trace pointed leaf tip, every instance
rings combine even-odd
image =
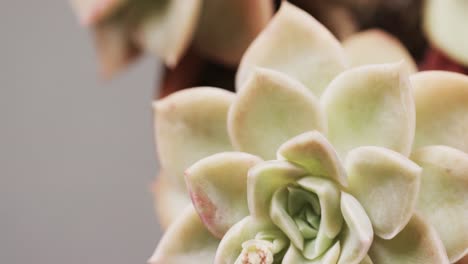
[[[346,170],[348,174],[349,186],[352,195],[357,198],[367,213],[372,223],[375,234],[380,237],[386,239],[390,239],[396,236],[406,225],[414,213],[420,186],[421,172],[421,168],[409,159],[398,153],[384,148],[374,147],[360,147],[350,152],[346,161]]]
[[[238,97],[229,111],[228,126],[230,138],[236,149],[257,155],[265,159],[273,159],[279,146],[291,138],[306,131],[314,130],[325,131],[324,118],[317,99],[300,83],[282,73],[273,70],[257,68],[243,89],[238,93]]]
[[[322,93],[325,88],[333,78],[347,67],[347,61],[343,50],[340,44],[326,28],[304,11],[284,0],[279,10],[275,15],[267,26],[252,43],[245,53],[240,63],[236,78],[236,89],[240,90],[244,89],[244,84],[247,82],[254,71],[255,67],[262,67],[280,71],[304,84],[307,88],[318,96]]]
[[[321,103],[328,119],[328,138],[340,155],[343,160],[349,150],[360,146],[378,146],[388,148],[408,156],[413,142],[415,126],[415,109],[409,78],[402,63],[395,64],[387,64],[363,66],[346,71],[339,75],[329,86],[322,97]]]

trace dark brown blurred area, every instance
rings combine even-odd
[[[234,91],[235,68],[219,64],[204,58],[192,49],[190,49],[185,55],[174,69],[166,68],[165,67],[162,81],[157,83],[156,86],[162,86],[156,93],[156,98],[160,97],[164,97],[176,91],[192,87],[205,86],[210,86],[222,88],[227,90]]]

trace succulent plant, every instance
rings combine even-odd
[[[154,264],[181,263],[347,263],[455,263],[468,252],[468,138],[468,77],[460,74],[438,71],[410,73],[411,61],[384,64],[356,65],[406,58],[407,52],[401,51],[399,44],[387,47],[399,57],[368,56],[367,49],[344,49],[328,30],[306,13],[285,1],[279,11],[243,55],[236,77],[237,94],[213,87],[198,87],[177,92],[155,103],[156,139],[161,171],[155,186],[156,205],[162,225],[169,226],[150,261]],[[348,57],[359,57],[359,52],[365,56],[364,61],[348,63]]]
[[[101,71],[104,76],[110,76],[123,67],[134,58],[143,50],[160,56],[169,67],[175,66],[192,42],[194,49],[211,59],[230,65],[236,65],[245,49],[270,18],[273,11],[273,4],[271,0],[247,1],[249,0],[233,1],[195,0],[188,1],[178,0],[72,0],[82,24],[92,26],[96,39],[96,44],[101,65]]]

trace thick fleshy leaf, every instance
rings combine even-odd
[[[294,182],[307,174],[307,172],[300,168],[295,166],[288,162],[284,161],[268,161],[259,164],[251,169],[248,174],[247,193],[249,210],[252,215],[260,218],[263,217],[269,217],[270,204],[274,192],[290,183]]]
[[[173,182],[185,187],[184,172],[188,167],[200,159],[213,154],[233,149],[230,144],[226,126],[227,120],[227,112],[234,98],[234,94],[218,88],[201,87],[180,91],[154,103],[155,119],[155,128],[157,147],[161,166]]]
[[[289,248],[283,259],[282,264],[336,264],[338,260],[340,253],[341,248],[340,247],[340,243],[336,242],[331,248],[326,251],[323,255],[316,259],[312,260],[306,259],[299,250],[292,245],[291,244]]]
[[[342,235],[341,242],[342,249],[338,264],[358,264],[367,261],[366,259],[367,253],[372,243],[374,234],[373,232],[372,225],[365,211],[357,200],[350,194],[343,192],[341,194],[341,211],[346,224],[346,228]]]
[[[449,263],[444,247],[434,228],[427,223],[419,216],[415,213],[408,224],[397,236],[390,240],[386,240],[376,236],[368,254],[374,262],[380,264],[410,263],[413,264],[426,264],[430,263],[445,264]]]
[[[326,179],[315,177],[305,177],[297,181],[298,184],[306,190],[313,193],[317,195],[320,203],[321,213],[321,217],[320,230],[323,230],[326,236],[330,238],[334,238],[340,231],[343,224],[343,219],[341,214],[340,205],[340,200],[341,194],[339,190],[337,185]]]
[[[283,1],[279,10],[265,29],[254,41],[247,50],[242,58],[236,78],[236,86],[237,90],[241,90],[245,88],[245,84],[250,78],[256,67],[261,67],[273,69],[284,73],[301,82],[317,95],[320,95],[332,79],[339,73],[344,70],[347,64],[343,50],[339,43],[326,28],[304,11],[294,6],[286,1]]]
[[[390,239],[397,235],[407,224],[414,212],[417,200],[420,184],[421,168],[410,160],[398,153],[384,148],[374,147],[360,147],[350,152],[346,161],[346,170],[348,174],[349,186],[351,193],[361,204],[367,213],[371,221],[376,235],[385,239]]]
[[[139,7],[139,12],[135,13],[141,18],[141,22],[136,33],[136,38],[140,44],[144,49],[157,55],[163,58],[165,63],[170,67],[174,67],[188,46],[192,39],[199,16],[202,0],[193,0],[189,1],[183,0],[165,0],[163,1],[154,1],[146,2]]]
[[[416,125],[415,148],[430,145],[448,145],[468,153],[468,76],[456,73],[437,71],[420,72],[412,76],[411,80],[413,87],[417,118]]]
[[[233,264],[238,258],[242,251],[242,244],[249,240],[255,239],[260,233],[269,233],[278,234],[278,237],[274,237],[270,238],[274,243],[278,250],[281,250],[282,248],[287,246],[284,235],[280,234],[278,229],[271,222],[264,219],[258,219],[248,216],[233,226],[225,235],[221,241],[217,250],[214,264]]]
[[[195,162],[204,157],[232,149],[230,144],[226,126],[227,120],[227,113],[231,103],[234,98],[234,94],[217,88],[194,88],[177,92],[163,99],[158,101],[154,104],[155,116],[155,134],[160,163],[161,167],[164,172],[163,177],[166,177],[167,192],[169,193],[172,188],[185,189],[184,170]]]
[[[384,31],[377,29],[372,29],[357,33],[346,39],[343,43],[343,47],[349,59],[352,66],[361,66],[371,64],[396,63],[404,60],[407,72],[413,73],[417,72],[417,67],[411,55],[401,42],[396,38]]]
[[[343,73],[332,82],[323,95],[321,102],[328,118],[328,127],[329,133],[328,138],[342,158],[352,149],[359,146],[379,146],[389,148],[405,155],[409,155],[414,136],[415,118],[414,103],[407,74],[402,63],[388,64],[364,66],[352,69]]]
[[[420,149],[415,152],[412,157],[414,161],[420,165],[423,169],[419,199],[417,208],[425,219],[436,229],[447,251],[450,261],[454,263],[468,253],[468,154],[452,148],[444,146],[429,146]]]
[[[186,180],[192,202],[208,230],[216,237],[222,238],[229,228],[237,222],[249,214],[247,203],[247,175],[250,168],[262,161],[260,158],[246,153],[236,152],[223,152],[204,158],[197,162],[185,171]]]
[[[180,216],[181,210],[191,203],[190,198],[187,194],[186,188],[183,188],[183,186],[178,186],[170,183],[168,176],[161,171],[158,176],[152,187],[154,199],[155,210],[158,216],[159,222],[163,229],[167,229],[173,222],[178,217]]]
[[[329,178],[344,186],[347,186],[346,175],[336,152],[333,147],[321,133],[317,131],[312,131],[304,133],[289,140],[280,147],[277,153],[278,159],[285,159],[291,162],[299,165],[309,172],[311,175],[320,177]]]
[[[158,245],[153,255],[148,262],[151,264],[176,264],[185,263],[189,264],[212,263],[214,259],[219,240],[213,237],[205,228],[197,213],[191,205],[182,212],[178,218],[170,227],[164,235]]]
[[[97,23],[110,14],[116,9],[128,0],[72,0],[71,2],[73,7],[79,18],[81,24],[86,25],[91,25]]]
[[[320,225],[315,240],[307,241],[304,246],[303,255],[309,259],[314,259],[321,255],[332,246],[336,236],[338,235],[342,228],[343,224],[343,219],[340,208],[340,198],[341,194],[340,191],[334,183],[326,179],[317,177],[305,177],[296,182],[301,186],[301,187],[310,192],[316,194],[320,203],[321,212],[320,215]]]
[[[368,255],[359,263],[362,264],[373,264],[373,263],[370,257]]]
[[[201,13],[200,18],[194,40],[196,49],[206,56],[230,65],[237,65],[241,59],[242,55],[250,43],[265,26],[272,16],[273,10],[273,4],[271,0],[258,0],[254,1],[248,0],[222,1],[216,0],[204,0]]]
[[[441,49],[454,60],[467,66],[468,66],[468,31],[465,29],[468,24],[468,2],[461,0],[446,1],[442,0],[427,0],[424,12],[424,28],[430,41],[436,46]]]
[[[265,159],[273,159],[278,148],[282,143],[295,136],[306,131],[315,130],[324,131],[325,127],[324,118],[320,110],[318,100],[300,83],[279,72],[265,69],[256,69],[250,80],[245,85],[244,89],[239,92],[238,97],[229,112],[229,134],[234,145],[238,150],[243,151],[257,155]]]
[[[270,215],[271,219],[275,225],[279,227],[288,237],[295,246],[301,250],[305,249],[304,248],[304,238],[298,226],[290,215],[287,211],[288,203],[288,191],[286,187],[283,187],[275,192],[273,195],[270,208]]]

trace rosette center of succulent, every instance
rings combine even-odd
[[[288,237],[295,247],[302,251],[302,254],[309,259],[314,259],[320,256],[332,246],[337,239],[342,227],[343,222],[343,218],[340,211],[340,188],[333,182],[324,178],[310,176],[301,179],[296,182],[277,190],[272,197],[271,210],[271,219]]]
[[[306,239],[312,239],[316,238],[318,231],[320,223],[320,204],[316,195],[297,187],[287,187],[288,191],[288,212],[292,217],[302,235]]]
[[[283,234],[280,234],[280,232],[259,232],[255,237],[255,238],[247,241],[242,244],[242,251],[234,264],[270,264],[277,263],[281,260],[286,248],[288,244]]]

